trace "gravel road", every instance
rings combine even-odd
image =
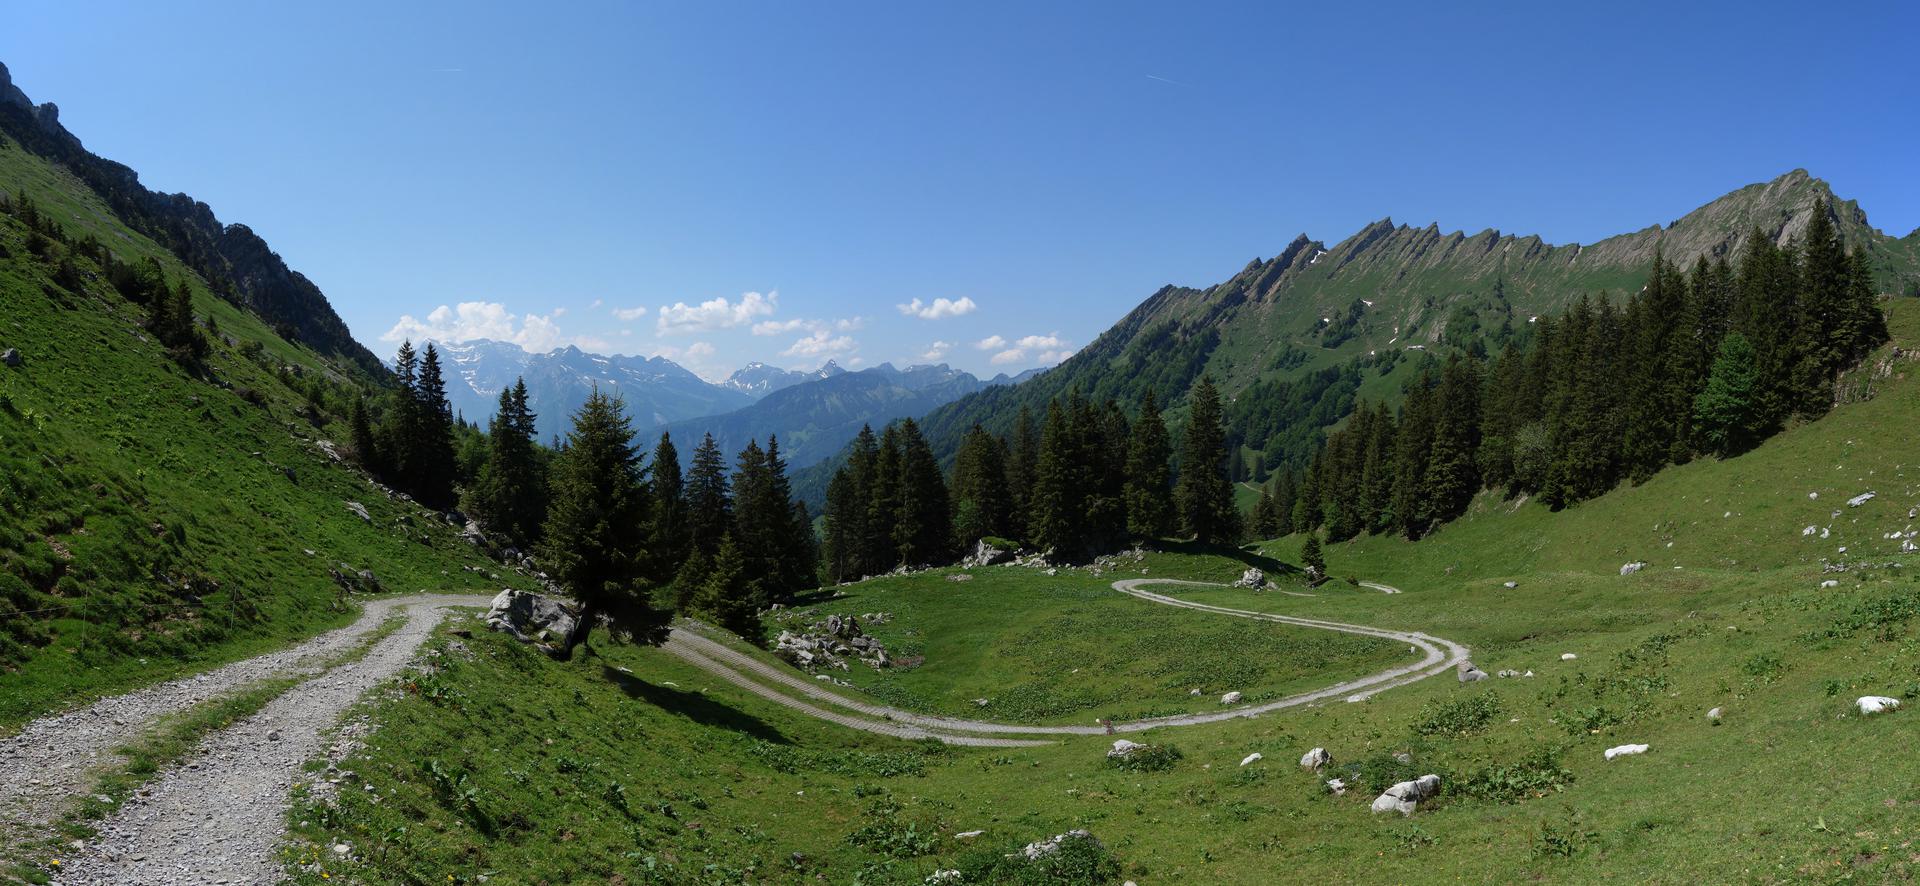
[[[1202,713],[1168,716],[1113,724],[1112,732],[1134,732],[1163,727],[1184,727],[1247,717],[1335,698],[1354,701],[1449,670],[1469,655],[1465,646],[1425,634],[1207,605],[1142,590],[1147,585],[1215,586],[1204,583],[1164,579],[1130,579],[1114,582],[1113,589],[1146,601],[1217,614],[1374,637],[1407,643],[1423,654],[1418,661],[1317,690],[1270,701]],[[687,630],[674,630],[666,650],[756,694],[819,716],[818,707],[786,695],[790,692],[884,722],[887,727],[912,726],[927,730],[926,735],[952,743],[976,743],[950,733],[1041,735],[1090,735],[1107,733],[1104,726],[1041,726],[930,716],[846,697],[787,670]],[[844,714],[821,717],[848,726]]]
[[[289,786],[301,777],[301,765],[323,749],[321,736],[366,689],[402,670],[450,606],[484,606],[487,598],[468,595],[414,595],[369,601],[357,622],[289,649],[95,703],[83,709],[37,721],[0,744],[0,821],[19,834],[44,827],[88,784],[88,769],[113,760],[112,749],[134,739],[158,718],[272,676],[319,674],[284,693],[250,718],[206,738],[182,764],[160,775],[99,826],[101,835],[63,862],[60,884],[246,884],[275,882],[280,868],[273,853],[283,833]],[[321,661],[356,648],[395,611],[407,615],[404,627],[375,644],[361,660],[321,672]]]

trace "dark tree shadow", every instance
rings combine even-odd
[[[1236,560],[1250,567],[1257,568],[1270,575],[1297,574],[1304,571],[1298,567],[1260,553],[1255,546],[1237,547],[1223,544],[1192,541],[1161,540],[1155,547],[1164,552],[1194,555],[1211,555]]]
[[[839,588],[829,586],[806,591],[797,594],[788,608],[799,608],[827,603],[833,600]]]
[[[758,718],[716,701],[701,693],[656,685],[607,665],[602,665],[603,674],[631,698],[645,702],[703,725],[717,727],[747,734],[764,741],[780,744],[791,744],[777,729]]]

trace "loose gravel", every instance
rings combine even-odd
[[[64,862],[57,883],[243,884],[275,882],[279,868],[273,854],[284,831],[289,786],[300,777],[302,764],[321,750],[322,735],[365,690],[402,670],[450,606],[485,606],[485,598],[468,595],[414,595],[369,601],[358,621],[296,647],[97,702],[79,710],[33,722],[0,744],[0,821],[15,835],[45,829],[88,784],[92,768],[114,761],[113,750],[134,740],[157,719],[270,677],[312,675],[242,722],[207,737],[188,758],[141,789],[123,807],[99,825],[100,835]],[[360,660],[323,671],[325,661],[355,649],[395,611],[406,614],[405,626],[376,643]]]

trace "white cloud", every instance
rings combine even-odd
[[[942,297],[933,299],[932,304],[927,304],[917,297],[908,303],[895,305],[902,315],[934,320],[960,316],[974,312],[978,305],[969,297],[963,297],[957,300],[952,300]]]
[[[853,331],[861,329],[865,326],[866,318],[858,316],[850,318],[842,319],[838,319],[834,321],[834,328],[840,331]]]
[[[691,344],[685,349],[685,355],[691,358],[703,358],[712,356],[715,352],[714,346],[708,342],[700,341]]]
[[[921,359],[931,362],[937,362],[943,359],[954,345],[944,341],[936,341],[921,355]]]
[[[598,309],[604,305],[604,299],[600,299],[596,298],[590,305],[590,309]]]
[[[614,317],[622,321],[630,321],[638,319],[646,315],[649,309],[645,306],[638,306],[629,308],[617,308],[612,311]]]
[[[798,331],[803,329],[812,330],[817,328],[817,323],[802,319],[790,319],[782,321],[763,321],[754,325],[751,330],[753,335],[760,336],[771,336]]]
[[[659,334],[677,334],[733,328],[751,323],[756,317],[771,316],[777,309],[778,293],[747,292],[742,294],[737,302],[731,302],[724,297],[719,297],[691,306],[681,302],[660,309],[657,321]]]
[[[1076,349],[1056,332],[1044,335],[1028,335],[1021,338],[1011,347],[1004,347],[1007,343],[999,336],[994,336],[976,343],[976,347],[986,350],[1001,349],[990,358],[990,363],[994,365],[1025,364],[1054,365],[1072,356]]]
[[[830,357],[851,352],[857,348],[857,344],[851,336],[834,336],[830,330],[821,329],[815,331],[809,336],[796,340],[792,346],[782,352],[782,356],[812,358]]]
[[[450,343],[484,339],[514,343],[528,351],[541,352],[571,344],[590,350],[607,350],[607,342],[594,336],[569,336],[563,333],[556,321],[566,310],[558,309],[547,315],[528,314],[515,316],[503,303],[472,301],[453,306],[439,305],[423,319],[403,314],[393,327],[380,338],[384,341],[396,342],[406,339],[429,339]]]

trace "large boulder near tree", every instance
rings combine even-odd
[[[523,590],[506,589],[494,598],[484,620],[491,629],[508,633],[523,643],[562,642],[575,629],[577,617],[571,609],[554,598]]]

